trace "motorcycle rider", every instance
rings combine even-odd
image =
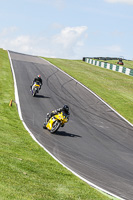
[[[69,106],[67,105],[65,105],[61,108],[59,108],[55,110],[50,113],[47,113],[46,120],[46,125],[47,123],[51,117],[59,113],[64,112],[67,116],[68,121],[69,119],[70,114],[69,111]],[[63,123],[63,125],[62,128],[64,125]]]
[[[35,82],[39,82],[40,87],[39,88],[40,91],[41,87],[43,84],[42,80],[41,75],[37,75],[37,77],[35,77],[33,81],[31,86],[30,87],[32,90],[32,86],[33,86]]]

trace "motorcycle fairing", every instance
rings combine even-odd
[[[66,114],[62,112],[60,113],[59,113],[54,116],[50,118],[46,126],[47,128],[47,129],[51,130],[54,122],[58,120],[59,121],[61,121],[61,125],[62,125],[68,121],[67,116],[68,115],[64,115]]]

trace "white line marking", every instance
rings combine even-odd
[[[19,99],[17,86],[16,81],[15,73],[14,71],[12,62],[9,51],[8,50],[9,61],[10,59],[11,68],[13,76],[14,82],[15,94],[15,98],[17,105],[19,116],[25,128],[30,134],[34,141],[35,141],[50,155],[58,162],[64,167],[75,175],[88,184],[93,187],[109,195],[119,199],[121,200],[125,200],[121,198],[114,194],[109,192],[109,191],[103,189],[82,177],[78,174],[66,166],[52,154],[40,143],[39,143],[35,137],[29,129],[23,120],[21,111]],[[69,75],[57,67],[52,64],[48,61],[46,61],[50,64],[61,71],[62,72],[67,75],[80,84],[88,90],[93,94],[99,99],[107,105],[109,105],[105,103],[105,102],[89,89],[85,86]],[[113,110],[117,113],[114,109],[111,110]],[[43,57],[42,59],[44,60]],[[110,105],[109,107],[111,108]]]
[[[119,116],[129,124],[133,127],[133,124],[131,123],[127,120],[115,110],[110,106],[102,99],[92,91],[84,85],[71,76],[65,72],[63,71],[59,68],[52,64],[48,61],[42,58],[44,60],[59,70],[63,73],[65,74],[75,81],[81,85],[85,88],[91,93],[95,96],[106,105]]]

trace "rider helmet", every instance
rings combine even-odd
[[[67,113],[69,112],[69,108],[68,105],[64,105],[63,107],[63,111]]]
[[[41,78],[41,75],[37,75],[38,78]]]

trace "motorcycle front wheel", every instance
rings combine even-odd
[[[43,128],[46,129],[46,127],[47,123],[45,122],[44,121]]]
[[[55,133],[59,128],[61,124],[60,121],[55,121],[53,124],[52,129],[50,131],[51,133]]]

